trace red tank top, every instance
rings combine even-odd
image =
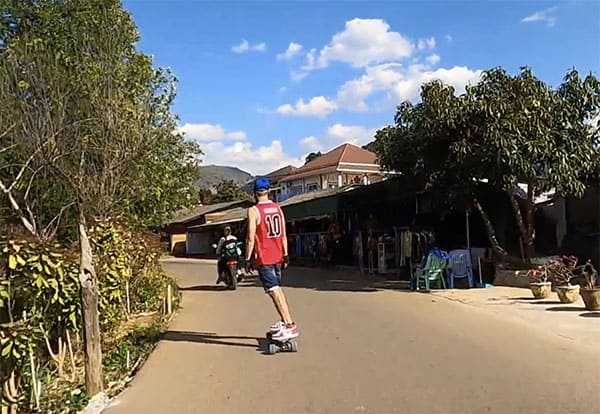
[[[282,263],[284,255],[283,242],[283,237],[285,234],[285,223],[283,214],[279,206],[275,203],[271,201],[259,202],[254,208],[257,208],[258,215],[255,238],[255,259],[258,266]]]

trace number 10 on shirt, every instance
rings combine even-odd
[[[277,238],[281,236],[282,232],[282,222],[281,215],[277,213],[273,214],[269,214],[265,215],[265,222],[267,226],[267,230],[268,230],[267,234],[269,238]]]

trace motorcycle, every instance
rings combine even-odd
[[[222,269],[220,269],[220,274],[230,290],[236,290],[238,282],[241,282],[243,278],[240,263],[240,253],[243,242],[230,241],[224,245],[223,250],[221,253],[221,257],[224,261],[224,265]],[[218,246],[214,244],[212,246],[215,250]]]

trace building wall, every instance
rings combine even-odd
[[[186,239],[187,241],[186,233],[171,233],[170,242],[170,250],[174,256],[186,254]]]
[[[211,253],[212,248],[210,244],[210,234],[201,232],[188,232],[186,242],[186,255],[205,255]]]
[[[307,177],[289,182],[282,183],[281,188],[281,200],[284,200],[295,195],[332,188],[336,188],[340,186],[344,186],[356,184],[369,184],[381,181],[383,175],[379,174],[369,174],[357,173],[340,173],[336,172],[328,174],[321,174]]]

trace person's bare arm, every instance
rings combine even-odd
[[[247,212],[247,218],[248,226],[246,244],[246,248],[245,257],[246,261],[250,261],[251,259],[255,241],[256,227],[257,222],[256,209],[251,207]]]
[[[284,257],[288,255],[288,244],[287,235],[286,222],[285,217],[283,211],[281,211],[282,227],[282,233],[283,231],[282,238]]]

